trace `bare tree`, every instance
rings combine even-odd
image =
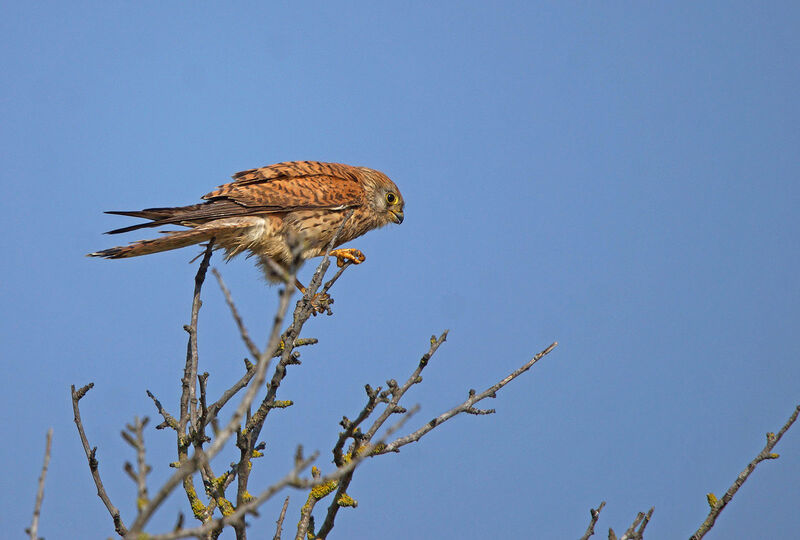
[[[293,464],[284,467],[285,474],[268,485],[253,489],[250,481],[252,469],[264,448],[262,432],[269,413],[292,406],[291,401],[277,399],[281,383],[300,362],[297,348],[316,344],[316,339],[300,337],[304,324],[323,307],[331,315],[329,291],[352,263],[344,261],[328,282],[322,282],[331,262],[328,255],[336,236],[303,295],[288,315],[297,264],[284,276],[286,285],[279,293],[278,308],[263,350],[253,341],[220,273],[213,270],[251,359],[245,359],[241,376],[213,400],[207,393],[208,372],[200,372],[197,344],[197,323],[202,302],[201,295],[213,249],[213,240],[206,246],[196,277],[189,324],[184,327],[189,336],[176,414],[171,413],[153,393],[146,391],[162,421],[155,428],[175,433],[177,460],[170,464],[176,469],[150,497],[144,431],[150,419],[136,417],[121,434],[135,452],[135,464],[125,463],[124,470],[136,485],[136,509],[127,522],[110,499],[102,483],[96,447],[90,445],[81,417],[79,405],[94,383],[71,389],[74,419],[100,499],[106,507],[119,537],[130,539],[141,537],[155,512],[180,485],[195,523],[187,525],[181,513],[172,531],[146,533],[149,539],[166,540],[191,537],[215,540],[226,527],[234,529],[237,540],[247,538],[246,520],[257,515],[258,508],[287,487],[301,491],[304,502],[293,537],[325,539],[331,534],[341,508],[358,506],[347,491],[355,473],[366,460],[399,452],[404,445],[417,442],[443,423],[460,414],[487,415],[496,411],[476,407],[484,400],[495,397],[503,387],[526,372],[558,345],[550,344],[511,373],[480,391],[470,389],[462,402],[423,423],[403,436],[395,436],[418,410],[418,406],[407,407],[402,401],[410,388],[422,382],[422,374],[447,338],[447,331],[431,337],[427,351],[418,359],[405,382],[388,379],[383,386],[365,385],[365,405],[351,417],[342,417],[340,435],[331,443],[332,467],[325,472],[316,466],[318,452],[307,457],[298,445]],[[800,405],[777,434],[767,433],[767,445],[747,466],[720,500],[708,493],[709,515],[690,539],[701,539],[713,526],[716,519],[759,463],[779,457],[772,450],[800,413]],[[639,513],[620,537],[609,527],[608,540],[641,539],[655,509]],[[32,523],[27,533],[36,540],[51,441],[49,433]],[[224,470],[215,470],[210,463],[231,442],[238,451],[238,459]],[[581,539],[592,537],[606,501],[590,511],[591,520]],[[275,540],[282,538],[289,500],[286,496],[276,523]],[[227,422],[220,421],[221,410],[232,412]]]
[[[286,467],[286,474],[269,485],[253,491],[250,481],[251,471],[263,451],[262,432],[267,417],[274,410],[292,406],[290,401],[277,399],[281,384],[292,368],[300,364],[296,348],[316,344],[316,339],[300,337],[304,324],[319,311],[318,307],[323,300],[328,315],[332,315],[328,293],[351,263],[345,260],[329,280],[322,283],[331,261],[325,255],[285,327],[297,265],[285,277],[286,286],[279,292],[279,303],[266,346],[261,350],[253,341],[220,274],[213,270],[252,361],[245,360],[241,377],[214,399],[207,394],[208,372],[201,372],[198,365],[197,323],[201,305],[201,294],[213,249],[213,241],[206,246],[196,277],[189,325],[185,325],[188,341],[177,414],[171,413],[158,397],[147,391],[162,421],[155,429],[173,431],[176,438],[176,470],[150,497],[147,482],[150,467],[145,461],[144,429],[149,419],[135,419],[122,434],[136,452],[136,465],[125,463],[125,470],[137,488],[137,510],[129,526],[108,497],[101,479],[96,447],[91,447],[80,417],[79,403],[93,383],[71,391],[76,426],[82,441],[98,494],[108,510],[119,537],[135,538],[144,532],[151,518],[169,494],[181,487],[196,525],[185,525],[181,517],[173,531],[147,534],[149,538],[165,540],[190,537],[216,538],[226,526],[233,528],[238,539],[247,537],[246,521],[261,505],[288,486],[306,492],[294,538],[328,538],[341,508],[358,505],[346,492],[358,467],[367,459],[396,453],[405,445],[416,442],[443,423],[460,414],[485,415],[495,410],[477,408],[478,403],[495,396],[498,391],[525,372],[557,346],[554,342],[504,378],[480,391],[468,390],[465,400],[402,436],[394,436],[419,409],[401,403],[409,388],[422,382],[421,374],[447,337],[447,331],[430,338],[430,345],[402,384],[390,378],[382,387],[365,386],[365,406],[351,418],[341,418],[342,431],[332,445],[333,468],[325,472],[314,466],[318,453],[306,456],[298,446],[293,466]],[[225,470],[214,470],[210,462],[230,442],[238,449],[238,460]],[[288,502],[286,498],[278,519],[275,539],[281,538]],[[242,395],[227,423],[221,423],[220,412],[234,407],[233,397]],[[317,507],[325,501],[325,508],[317,512]]]

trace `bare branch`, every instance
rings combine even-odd
[[[382,413],[365,434],[366,440],[371,440],[389,417],[394,413],[401,412],[401,408],[398,404],[400,400],[412,385],[417,384],[421,381],[420,374],[427,365],[430,359],[438,349],[446,340],[449,330],[445,330],[438,338],[431,336],[429,349],[421,358],[416,369],[404,384],[400,388],[394,380],[387,381],[392,398]]]
[[[317,459],[318,455],[316,453],[305,459],[299,460],[291,471],[283,478],[265,490],[256,498],[245,505],[240,505],[234,514],[207,522],[200,526],[194,528],[177,530],[167,534],[147,536],[149,540],[172,540],[191,537],[201,537],[209,533],[222,530],[225,525],[238,522],[245,513],[259,506],[279,491],[288,486],[306,487],[305,483],[297,476]]]
[[[240,424],[245,412],[249,407],[264,380],[268,359],[263,353],[257,364],[253,382],[248,388],[241,402],[228,423],[219,433],[205,454],[206,459],[210,460],[219,453],[227,441]],[[196,471],[201,459],[200,454],[197,452],[176,471],[153,498],[131,527],[131,533],[139,533],[155,511],[178,484],[182,482],[184,478]],[[277,347],[280,329],[284,319],[292,293],[291,288],[287,286],[281,293],[278,310],[275,317],[267,350],[272,350]]]
[[[199,310],[202,304],[200,294],[213,249],[213,239],[207,243],[202,260],[195,278],[195,286],[191,311],[190,324],[183,327],[189,335],[184,376],[182,382],[182,391],[180,403],[179,435],[185,434],[187,424],[195,428],[197,424],[197,409],[196,386],[198,360],[197,343],[197,325]]]
[[[654,511],[653,506],[647,513],[639,512],[631,525],[621,537],[617,538],[612,528],[609,529],[609,540],[643,540],[643,532],[650,520]]]
[[[99,464],[96,458],[97,447],[91,448],[83,427],[79,409],[79,401],[94,385],[94,383],[90,383],[76,391],[75,386],[71,384],[71,391],[74,419],[88,462],[91,473],[97,489],[97,493],[113,519],[115,530],[121,537],[127,535],[127,530],[121,518],[119,510],[113,505],[106,492],[99,474],[98,466]]]
[[[328,509],[325,520],[315,537],[321,540],[327,537],[334,525],[335,518],[342,505],[340,503],[348,488],[355,470],[360,463],[367,458],[378,454],[377,450],[385,445],[385,441],[405,424],[407,420],[417,413],[420,408],[417,404],[413,408],[403,414],[397,422],[388,428],[383,436],[374,444],[365,439],[359,439],[359,443],[355,445],[348,461],[337,468],[335,472],[325,477],[318,479],[314,484],[321,486],[327,484],[331,486],[333,481],[337,481],[337,491]],[[296,538],[305,538],[310,521],[301,519],[298,528]],[[307,514],[310,519],[310,512],[317,500],[308,500],[311,504]]]
[[[597,509],[590,509],[590,513],[591,519],[590,523],[586,531],[580,540],[587,540],[595,534],[594,528],[599,518],[600,513],[604,507],[606,503],[605,501],[602,501]]]
[[[222,276],[216,268],[212,268],[212,273],[216,278],[220,288],[230,309],[235,322],[239,330],[241,337],[253,360],[257,361],[261,354],[258,348],[252,340],[236,307],[230,292],[223,280]]]
[[[148,492],[146,482],[146,476],[151,470],[150,466],[146,464],[145,457],[145,447],[143,435],[143,431],[149,420],[146,416],[142,420],[135,416],[133,425],[129,424],[126,427],[130,433],[123,431],[121,434],[124,440],[136,450],[137,460],[137,465],[135,469],[128,461],[125,465],[125,470],[132,479],[137,484],[137,511],[144,507],[148,500]]]
[[[238,479],[237,508],[249,498],[248,485],[251,459],[261,430],[269,412],[274,406],[278,389],[286,373],[286,366],[299,363],[294,349],[303,326],[311,316],[317,314],[316,293],[330,264],[329,254],[344,226],[352,216],[354,210],[349,210],[345,216],[337,231],[330,241],[325,254],[317,268],[302,297],[298,302],[293,314],[293,321],[282,335],[281,340],[280,359],[268,385],[267,392],[256,414],[248,420],[246,428],[237,441],[240,451],[240,458],[237,467]],[[264,350],[261,357],[267,357],[277,344],[271,342]],[[261,386],[261,382],[251,384],[251,388]],[[287,279],[294,281],[294,274]],[[329,315],[331,309],[326,305]]]
[[[707,495],[707,499],[711,508],[707,517],[698,529],[690,538],[690,540],[700,540],[714,525],[717,518],[721,512],[752,473],[758,464],[766,460],[777,459],[779,455],[771,452],[782,437],[794,423],[797,419],[800,412],[800,405],[798,405],[787,421],[777,434],[770,432],[766,434],[766,445],[761,451],[745,468],[737,477],[734,482],[721,499],[717,499],[712,492]]]
[[[239,427],[244,416],[264,382],[272,351],[278,349],[280,330],[287,311],[293,288],[289,284],[295,280],[296,268],[292,268],[287,279],[287,284],[280,296],[279,305],[267,345],[259,355],[254,374],[249,382],[243,399],[225,427],[221,429],[208,449],[204,451],[197,446],[193,455],[182,462],[179,468],[162,487],[137,518],[131,528],[131,537],[139,533],[149,520],[154,512],[178,484],[188,478],[203,464],[208,462],[220,452],[231,436]],[[343,227],[352,214],[352,209],[346,216],[330,243],[327,251],[302,299],[295,310],[293,322],[284,334],[284,349],[279,367],[284,369],[290,358],[293,345],[304,323],[315,311],[311,301],[330,263],[328,255]],[[250,509],[251,504],[239,505],[236,513],[225,517],[230,519],[224,523],[234,523],[243,516],[244,512],[238,512],[240,508]],[[269,386],[268,394],[272,394],[273,399],[278,385],[284,376],[276,374]],[[196,325],[194,337],[190,329],[190,345],[187,354],[187,363],[192,350],[191,342],[194,338],[194,350],[196,358]],[[194,305],[199,311],[199,291],[196,286],[195,298],[197,302],[193,302],[193,323],[196,323]],[[301,246],[297,245],[296,249],[298,256]],[[196,378],[196,361],[193,370]],[[239,500],[244,492],[240,489]],[[184,409],[182,396],[182,418]],[[204,257],[204,263],[207,268],[207,262]]]
[[[277,521],[277,525],[276,532],[272,540],[281,540],[282,532],[282,528],[288,506],[289,500],[289,496],[287,496],[283,504],[279,517]]]
[[[366,404],[354,421],[351,421],[345,416],[339,424],[345,429],[340,434],[332,451],[335,465],[340,466],[343,464],[343,456],[342,451],[346,442],[349,438],[353,438],[359,427],[371,414],[381,399],[380,393],[382,388],[372,389],[370,385],[365,385],[365,389],[368,399]]]
[[[381,449],[379,453],[395,452],[405,445],[419,440],[426,434],[439,425],[462,412],[477,414],[485,414],[489,412],[474,409],[473,405],[488,397],[495,397],[497,391],[514,379],[530,369],[533,365],[550,352],[558,345],[556,341],[544,350],[538,353],[529,361],[497,383],[480,393],[470,392],[469,397],[462,403],[431,420],[414,432],[406,436],[398,438]]]
[[[44,487],[51,454],[51,448],[53,429],[49,428],[46,435],[46,445],[44,459],[38,482],[38,486],[31,526],[25,531],[29,534],[30,540],[38,540],[38,528],[44,494]]]

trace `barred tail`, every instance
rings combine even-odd
[[[212,239],[215,231],[199,229],[191,229],[180,231],[171,231],[165,232],[166,236],[160,238],[137,241],[125,246],[119,246],[87,254],[87,256],[94,257],[100,257],[110,259],[116,259],[133,257],[177,249],[207,241]]]

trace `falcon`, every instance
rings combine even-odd
[[[163,236],[91,253],[87,256],[114,259],[128,258],[176,249],[213,240],[215,248],[224,249],[226,260],[246,251],[255,258],[269,281],[280,281],[274,266],[286,271],[293,261],[292,246],[303,246],[299,258],[303,260],[324,255],[331,241],[351,208],[353,213],[344,225],[335,243],[337,247],[374,229],[393,223],[401,224],[404,219],[404,200],[397,187],[385,174],[373,169],[336,163],[298,161],[284,162],[233,174],[233,182],[223,185],[202,197],[205,202],[188,206],[153,208],[136,211],[110,211],[105,213],[143,218],[150,221],[112,230],[106,234],[118,234],[146,228],[173,225],[184,226],[184,230],[162,231]],[[345,248],[330,251],[341,267],[346,260],[358,264],[365,260],[364,254],[357,249]],[[298,290],[305,293],[305,287],[296,280]]]

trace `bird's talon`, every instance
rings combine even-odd
[[[365,255],[360,250],[353,248],[345,248],[341,249],[336,249],[331,251],[329,255],[337,257],[337,267],[343,267],[346,261],[352,262],[354,264],[359,264],[365,261]]]
[[[312,313],[315,317],[319,313],[327,313],[331,315],[330,306],[334,301],[328,294],[324,293],[318,293],[310,300],[313,311]]]

